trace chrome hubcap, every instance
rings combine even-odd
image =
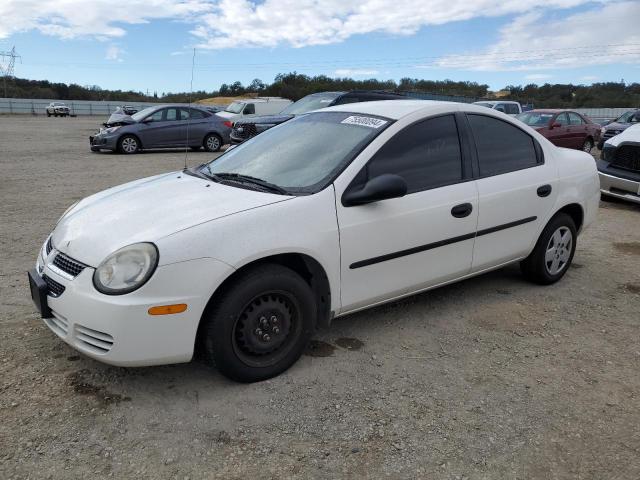
[[[591,142],[587,141],[586,140],[583,146],[583,150],[588,153],[591,151],[592,147],[592,146]]]
[[[122,147],[125,152],[130,153],[134,152],[137,148],[137,142],[132,138],[125,138],[122,142]]]
[[[557,229],[551,237],[547,246],[545,256],[545,268],[550,275],[556,275],[562,271],[567,267],[571,255],[572,249],[573,237],[570,229],[564,226]]]

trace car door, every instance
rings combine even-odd
[[[582,148],[583,145],[586,139],[589,134],[588,129],[586,124],[581,117],[577,113],[573,112],[568,112],[567,115],[568,115],[570,132],[569,131],[570,136],[568,140],[570,148]]]
[[[138,133],[145,148],[175,146],[179,141],[181,136],[180,127],[181,123],[179,119],[179,107],[168,107],[158,110],[143,120]]]
[[[546,137],[555,145],[561,147],[568,147],[570,142],[568,129],[569,123],[568,118],[565,112],[563,112],[556,115],[550,122]]]
[[[479,200],[479,209],[477,233],[474,245],[472,272],[477,272],[526,256],[542,228],[557,195],[557,171],[552,158],[544,158],[543,150],[534,137],[513,123],[485,115],[468,113],[467,117],[475,154]]]
[[[391,138],[376,152],[346,187],[336,182],[336,201],[341,251],[341,291],[342,311],[348,311],[413,292],[465,275],[471,268],[473,244],[478,213],[476,184],[471,178],[470,155],[461,145],[456,118],[453,113],[424,120],[406,127]],[[405,196],[357,206],[344,206],[343,193],[360,189],[370,180],[384,174],[400,175],[407,182],[408,190]]]
[[[183,130],[180,145],[198,146],[202,146],[204,137],[208,131],[209,119],[209,115],[199,109],[193,108],[181,108],[180,111]]]

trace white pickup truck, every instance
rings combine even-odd
[[[70,115],[70,110],[68,106],[62,102],[51,102],[46,108],[46,113],[48,117],[52,116],[52,115],[56,117],[60,116],[62,117]]]
[[[523,112],[522,108],[519,102],[513,101],[477,101],[479,102],[474,102],[474,104],[487,107],[514,116]]]

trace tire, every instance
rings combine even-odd
[[[51,112],[50,114],[47,110],[47,117],[51,117]]]
[[[54,113],[54,117],[58,117],[58,114],[56,113]]]
[[[214,133],[210,133],[204,138],[203,145],[206,151],[211,152],[215,152],[219,151],[222,146],[222,140],[220,136]]]
[[[594,146],[594,144],[593,140],[589,137],[590,138],[586,138],[582,146],[582,150],[586,152],[586,153],[590,153]]]
[[[134,154],[138,152],[140,148],[140,144],[138,138],[133,135],[123,135],[118,141],[118,152],[125,154]]]
[[[570,216],[564,213],[558,213],[548,223],[541,234],[532,253],[520,263],[522,273],[530,281],[543,285],[553,284],[562,278],[570,266],[575,252],[577,237],[577,233],[574,221]]]
[[[311,288],[296,272],[277,264],[265,264],[244,273],[211,302],[203,317],[203,324],[198,335],[206,362],[217,367],[218,371],[230,379],[241,382],[254,382],[268,379],[285,371],[298,360],[308,343],[316,324],[316,303]]]

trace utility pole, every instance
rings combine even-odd
[[[16,58],[21,60],[21,55],[16,54],[15,46],[8,52],[0,52],[0,58],[4,59],[8,58],[5,65],[3,65],[4,61],[0,64],[0,71],[3,75],[4,91],[4,97],[7,98],[7,80],[13,77],[14,69],[15,62]]]

